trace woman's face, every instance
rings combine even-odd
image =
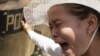
[[[90,38],[90,37],[88,33],[88,25],[87,20],[79,20],[77,16],[75,16],[70,13],[66,11],[65,10],[62,6],[56,6],[52,7],[48,12],[48,15],[49,17],[51,30],[53,38],[55,41],[56,42],[60,44],[62,48],[63,52],[66,56],[78,56],[82,55],[82,54],[84,50],[87,46],[89,42]]]

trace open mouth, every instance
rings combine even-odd
[[[69,44],[65,42],[63,43],[59,43],[62,48],[63,52],[67,52],[65,51],[68,50],[68,48]]]
[[[62,43],[59,43],[62,49],[63,53],[65,56],[69,56],[71,54],[68,52],[69,46],[70,45],[66,42]]]
[[[65,55],[63,56],[76,56],[74,52],[73,51],[73,46],[69,43],[67,42],[63,42],[58,44],[61,46],[63,54]]]

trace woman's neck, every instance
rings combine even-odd
[[[93,41],[90,47],[86,53],[87,54],[82,55],[85,56],[100,56],[100,35],[98,36],[96,36]]]

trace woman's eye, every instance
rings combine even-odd
[[[56,27],[60,27],[61,25],[61,23],[56,23],[55,25]]]
[[[54,26],[50,25],[50,29],[53,29],[53,27]]]
[[[53,24],[49,23],[50,30],[51,29],[53,29]]]
[[[62,22],[60,21],[55,21],[57,22],[49,23],[50,29],[57,28],[59,28],[61,26]]]

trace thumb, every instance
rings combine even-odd
[[[24,25],[26,23],[23,21],[21,21],[21,24]]]

